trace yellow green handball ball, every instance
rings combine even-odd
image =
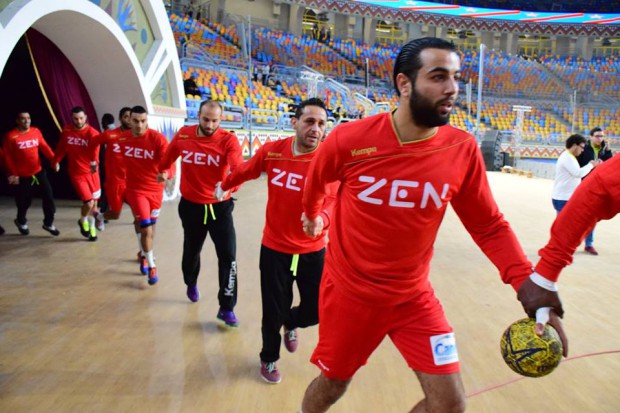
[[[529,377],[541,377],[550,374],[560,363],[562,357],[563,349],[562,343],[556,330],[551,326],[547,324],[543,335],[539,337],[535,332],[535,319],[531,318],[524,318],[513,323],[506,329],[501,338],[500,343],[500,348],[503,359],[512,370],[521,375]]]

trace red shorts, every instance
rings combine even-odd
[[[139,222],[140,226],[144,227],[155,224],[159,215],[163,197],[163,192],[153,193],[141,192],[125,191],[125,199],[131,208],[135,219]]]
[[[442,307],[432,290],[425,292],[405,303],[392,306],[372,306],[353,299],[339,290],[329,275],[330,269],[326,267],[324,272],[320,289],[319,308],[319,340],[310,361],[318,366],[327,378],[339,380],[349,380],[359,368],[365,365],[370,355],[388,335],[406,361],[409,367],[416,371],[431,374],[449,374],[459,372],[460,368],[453,330],[446,320]]]
[[[83,202],[87,202],[91,200],[98,200],[101,195],[101,188],[99,174],[97,173],[90,173],[86,174],[82,174],[69,177],[78,196]]]
[[[108,202],[110,210],[114,212],[121,212],[123,203],[126,186],[124,182],[112,182],[106,181],[105,183],[106,195]]]

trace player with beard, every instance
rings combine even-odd
[[[228,327],[236,327],[240,324],[233,311],[237,298],[236,236],[232,214],[234,207],[233,199],[228,194],[220,200],[215,199],[214,194],[216,184],[224,179],[228,173],[243,162],[242,152],[237,137],[219,127],[222,116],[222,107],[217,101],[203,101],[200,106],[198,114],[199,124],[181,128],[174,137],[160,165],[161,179],[167,178],[165,170],[169,168],[177,158],[181,157],[180,190],[182,194],[178,209],[184,232],[182,270],[189,300],[196,303],[200,297],[197,282],[201,264],[200,255],[207,233],[214,243],[218,261],[219,285],[218,299],[220,308],[216,317]]]
[[[99,155],[99,147],[91,143],[100,134],[96,129],[87,124],[87,115],[82,107],[74,107],[71,111],[72,124],[64,127],[60,137],[53,162],[54,169],[58,169],[59,162],[67,155],[68,159],[68,174],[78,196],[83,203],[81,210],[81,216],[78,223],[81,234],[90,241],[97,241],[97,226],[102,227],[103,219],[97,208],[97,202],[101,195],[100,179],[97,170]]]
[[[453,44],[437,38],[414,39],[403,47],[396,58],[393,77],[400,105],[394,112],[380,114],[336,127],[321,146],[320,155],[313,159],[307,177],[303,200],[305,214],[302,227],[309,236],[316,236],[321,228],[319,216],[328,183],[339,181],[321,287],[319,307],[319,341],[311,359],[321,370],[321,374],[308,386],[301,409],[305,413],[324,412],[343,395],[351,379],[385,337],[389,336],[419,380],[425,397],[413,407],[412,412],[463,412],[466,403],[454,333],[430,284],[429,273],[434,241],[449,202],[477,244],[499,270],[502,280],[517,290],[527,313],[533,316],[539,307],[552,307],[551,321],[565,339],[559,318],[562,308],[558,295],[539,286],[540,276],[531,278],[532,266],[493,199],[486,176],[483,159],[474,136],[446,124],[458,93],[460,62]],[[538,293],[541,299],[528,300]]]

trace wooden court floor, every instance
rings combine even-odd
[[[148,286],[135,261],[137,242],[131,226],[130,211],[125,209],[120,221],[109,224],[95,244],[82,239],[76,226],[78,203],[59,200],[56,224],[63,233],[55,239],[40,229],[42,213],[38,202],[29,211],[31,236],[20,236],[13,224],[15,208],[10,198],[0,198],[0,222],[8,231],[0,239],[0,412],[206,412],[210,413],[297,412],[306,386],[319,372],[308,360],[317,338],[317,327],[300,331],[300,349],[292,355],[283,350],[278,365],[284,378],[280,385],[268,385],[259,378],[260,324],[261,319],[258,260],[266,197],[266,180],[260,179],[242,187],[234,213],[238,239],[239,301],[236,312],[242,324],[238,330],[221,330],[216,323],[216,265],[212,243],[206,241],[199,285],[203,298],[196,304],[187,301],[181,271],[182,231],[174,202],[164,204],[154,248],[161,280],[157,286]],[[452,211],[448,212],[439,234],[432,269],[432,281],[456,333],[469,412],[620,412],[620,320],[620,219],[599,223],[594,238],[600,257],[586,256],[581,249],[561,279],[561,291],[566,310],[565,325],[571,340],[570,355],[550,377],[523,380],[504,365],[499,352],[499,337],[508,324],[524,315],[511,288],[502,284],[496,271],[472,241]],[[422,395],[418,383],[389,340],[385,340],[357,375],[345,396],[331,411],[353,413],[407,412]],[[531,259],[536,260],[538,250],[546,241],[555,214],[549,201],[552,181],[498,173],[489,176],[497,200]]]

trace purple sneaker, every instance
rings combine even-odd
[[[192,285],[194,286],[188,286],[187,289],[187,295],[188,299],[192,302],[196,302],[199,301],[200,295],[200,293],[196,285]]]
[[[239,322],[235,315],[233,311],[220,308],[217,315],[217,319],[221,320],[226,326],[231,327],[237,327],[239,326]]]
[[[286,348],[288,352],[293,353],[297,350],[298,346],[298,344],[297,329],[294,329],[288,330],[285,326],[284,331],[284,340],[285,348]]]
[[[277,369],[276,362],[265,362],[261,361],[261,376],[267,383],[272,384],[277,384],[281,382],[281,376],[279,370]]]

